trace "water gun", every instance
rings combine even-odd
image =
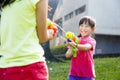
[[[66,32],[65,36],[67,40],[67,42],[71,42],[71,40],[75,42],[76,44],[80,44],[80,39],[76,36],[75,35],[73,32]],[[76,57],[77,56],[76,49],[75,47],[72,47],[73,55],[73,57]]]
[[[53,31],[53,36],[55,36],[58,31],[58,28],[54,25],[54,21],[53,23],[50,19],[47,19],[46,24],[48,28],[48,29],[52,29],[54,32]]]

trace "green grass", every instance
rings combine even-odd
[[[113,58],[95,58],[94,61],[95,59],[95,64],[96,78],[95,80],[120,80],[120,57],[115,57]],[[67,80],[69,69],[70,64],[70,60],[66,60],[63,62],[47,62],[49,70],[49,74],[50,80]]]
[[[96,80],[120,80],[120,57],[115,57],[117,58],[113,57],[115,58],[99,58],[95,59],[95,63],[96,75]]]

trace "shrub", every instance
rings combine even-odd
[[[65,44],[61,44],[61,45],[54,47],[49,48],[51,49],[51,53],[54,55],[65,54],[65,53],[67,50],[67,48]]]

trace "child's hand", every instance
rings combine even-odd
[[[49,40],[52,40],[53,39],[53,35],[54,31],[52,29],[48,29],[47,32],[48,32]]]
[[[56,37],[57,33],[55,34],[54,35],[54,31],[55,30],[51,29],[46,30],[48,31],[49,40],[51,40]]]
[[[76,43],[73,41],[69,42],[66,42],[66,46],[75,47]]]

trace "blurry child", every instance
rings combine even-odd
[[[95,49],[96,43],[95,39],[92,38],[91,35],[94,31],[96,27],[94,19],[88,16],[85,16],[81,18],[79,24],[79,31],[80,35],[79,40],[80,38],[80,44],[76,44],[76,43],[72,41],[73,42],[67,42],[66,45],[69,46],[70,46],[70,47],[67,51],[66,53],[66,57],[68,58],[72,57],[71,60],[71,64],[69,74],[68,80],[94,80],[95,76],[95,72],[94,65],[93,56]],[[77,52],[77,57],[73,57],[73,54],[71,47],[74,47],[76,48]]]
[[[53,30],[51,33],[51,30],[49,31],[46,26],[47,15],[48,7],[48,0],[1,0],[0,3],[1,9],[2,9],[0,29],[0,36],[1,42],[0,51],[0,55],[2,56],[0,59],[0,80],[48,80],[48,71],[44,56],[44,51],[40,44],[41,43],[43,43],[54,38],[53,34]]]

